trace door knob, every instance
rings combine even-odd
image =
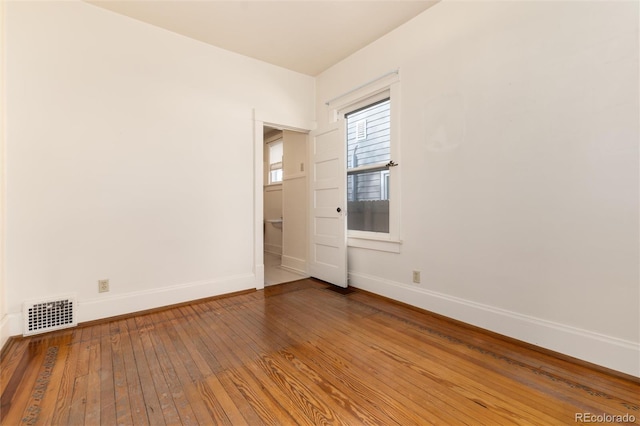
[[[338,207],[337,210],[338,214],[339,213],[342,211],[340,207]]]

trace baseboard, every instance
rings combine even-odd
[[[271,254],[278,255],[282,255],[282,246],[275,245],[271,244],[266,244],[265,242],[264,247],[264,251]]]
[[[640,344],[625,340],[541,319],[443,294],[359,273],[349,273],[351,286],[414,306],[500,334],[544,348],[633,376],[640,377]]]
[[[288,269],[292,271],[300,274],[307,275],[307,265],[306,260],[289,256],[282,255],[281,262],[281,267]]]
[[[107,295],[98,298],[78,300],[78,323],[80,323],[118,316],[172,305],[256,288],[256,279],[253,273],[217,279],[188,283],[153,289],[113,295]],[[22,335],[22,313],[13,313],[8,315],[9,331],[10,336]]]
[[[0,320],[0,350],[3,349],[11,336],[11,329],[10,325],[11,321],[10,315],[4,315]]]

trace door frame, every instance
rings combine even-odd
[[[254,109],[253,112],[253,122],[254,144],[253,150],[254,164],[253,170],[254,176],[254,187],[253,191],[254,209],[254,219],[253,223],[254,239],[253,267],[254,281],[256,290],[264,289],[264,237],[263,233],[264,213],[264,196],[263,192],[264,184],[264,147],[263,128],[266,126],[275,128],[281,130],[289,130],[308,134],[316,127],[312,123],[294,122],[288,119]]]

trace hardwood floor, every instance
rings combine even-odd
[[[294,424],[375,425],[474,424],[503,425],[519,424],[554,425],[575,423],[576,416],[626,416],[640,425],[640,385],[635,381],[537,351],[530,347],[359,291],[341,295],[326,284],[309,279],[226,298],[219,298],[128,318],[13,341],[3,354],[0,373],[1,425],[34,424],[61,425],[170,424],[287,425]]]

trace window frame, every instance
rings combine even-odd
[[[334,121],[346,120],[345,115],[349,113],[380,101],[385,98],[390,98],[390,142],[391,160],[400,166],[400,87],[399,78],[397,74],[391,78],[380,81],[341,98],[339,104],[333,103],[329,105]],[[388,252],[399,253],[402,242],[400,238],[401,177],[399,171],[399,167],[388,167],[389,179],[389,233],[351,230],[347,230],[347,246]],[[351,171],[363,169],[380,169],[380,164],[352,168]],[[346,141],[347,135],[345,133],[343,149],[347,150]]]
[[[390,180],[389,169],[381,171],[381,183],[380,181],[381,189],[380,187],[381,194],[381,198],[384,199],[389,199],[390,189]]]

